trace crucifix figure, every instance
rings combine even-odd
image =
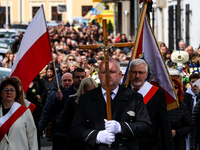
[[[111,108],[111,104],[110,89],[110,85],[109,68],[109,64],[108,60],[109,56],[109,49],[113,48],[114,47],[133,47],[133,43],[122,43],[108,44],[107,31],[107,22],[105,18],[103,21],[103,36],[104,44],[96,45],[83,45],[78,47],[81,49],[95,49],[100,48],[104,50],[104,55],[105,69],[106,73],[105,71],[106,87],[106,97],[107,101],[106,105],[107,113],[107,120],[112,120]]]

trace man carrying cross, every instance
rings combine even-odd
[[[149,135],[151,131],[151,124],[149,116],[145,106],[143,100],[142,96],[138,93],[130,89],[125,88],[119,84],[119,80],[122,74],[120,70],[119,62],[112,58],[108,58],[109,70],[109,76],[110,80],[109,85],[110,85],[111,113],[112,120],[107,119],[107,114],[106,105],[107,101],[106,90],[106,80],[105,74],[108,70],[105,69],[105,63],[106,62],[102,61],[99,66],[99,73],[98,73],[101,84],[101,86],[84,94],[80,97],[76,112],[72,124],[71,135],[78,140],[85,141],[85,149],[96,150],[116,149],[125,150],[138,150],[137,138],[145,135]]]

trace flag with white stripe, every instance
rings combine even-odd
[[[166,65],[159,49],[157,42],[153,33],[150,25],[147,19],[147,17],[145,17],[143,27],[143,34],[141,34],[142,38],[139,39],[142,40],[142,53],[143,51],[145,61],[148,63],[150,70],[150,72],[153,76],[151,83],[152,84],[159,87],[165,91],[166,100],[167,108],[168,110],[173,109],[178,107],[178,103],[177,99],[178,99],[175,93],[169,73]]]
[[[38,74],[44,67],[44,66],[48,64],[52,58],[51,53],[51,47],[49,37],[49,35],[44,12],[43,5],[42,5],[38,11],[29,25],[24,35],[20,45],[19,50],[15,59],[11,72],[11,76],[15,76],[19,78],[21,80],[23,87],[25,93],[27,89],[28,89],[28,87],[31,82]]]

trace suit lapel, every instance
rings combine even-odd
[[[94,109],[96,110],[97,114],[97,119],[99,120],[103,119],[102,120],[106,118],[106,107],[105,107],[106,105],[105,100],[102,94],[101,87],[98,87],[96,92],[95,92],[93,96],[94,98],[94,102],[95,100],[94,104],[95,108]]]
[[[3,115],[3,110],[1,105],[0,110],[0,117],[4,116]],[[7,141],[10,141],[8,139],[8,135],[6,133],[5,136],[4,136]]]
[[[119,121],[123,113],[122,113],[127,107],[128,101],[129,101],[127,96],[128,93],[125,92],[126,88],[122,87],[124,86],[119,86],[119,90],[117,94],[114,99],[116,101],[117,101],[115,108],[115,110],[113,114],[112,115],[112,120],[117,120]],[[95,94],[93,96],[94,98],[94,102],[95,100],[94,104],[97,114],[97,118],[98,120],[102,120],[106,118],[107,118],[106,109],[106,105],[105,100],[102,94],[101,87],[98,87],[97,91],[93,93]]]
[[[128,100],[127,94],[123,91],[125,91],[125,88],[121,86],[119,86],[119,90],[117,94],[114,99],[116,101],[117,101],[115,108],[115,110],[112,116],[112,120],[115,120],[120,121],[120,119],[123,113],[122,113],[126,108]]]

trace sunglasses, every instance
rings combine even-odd
[[[14,93],[15,91],[16,90],[11,88],[11,89],[4,88],[3,91],[3,93],[8,93],[10,90],[10,93]]]
[[[67,59],[70,61],[76,61],[73,59]]]

